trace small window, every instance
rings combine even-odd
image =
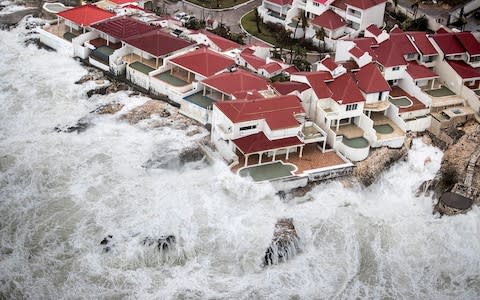
[[[255,129],[257,126],[255,125],[250,125],[248,126],[240,127],[240,131],[243,131]]]
[[[394,71],[397,71],[401,68],[399,66],[393,67],[392,71],[393,70]]]
[[[317,2],[313,2],[313,5],[317,7],[318,7],[321,5]]]
[[[356,110],[358,105],[356,104],[350,104],[346,106],[346,111],[349,111]]]

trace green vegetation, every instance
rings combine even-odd
[[[247,2],[249,0],[185,0],[187,1],[194,4],[207,8],[214,9],[230,8],[243,3]]]
[[[262,22],[258,22],[260,33],[257,29],[257,20],[255,16],[255,9],[246,14],[241,20],[241,23],[244,29],[250,34],[262,40],[272,44],[276,45],[276,41],[274,32],[270,31],[266,24]]]

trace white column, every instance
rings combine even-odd
[[[275,161],[276,153],[276,149],[275,151],[274,149],[273,154],[272,162]]]
[[[432,78],[432,81],[430,89],[433,89],[435,81],[435,77],[433,80]]]
[[[322,151],[324,154],[326,147],[326,138],[323,142],[323,151]]]
[[[337,119],[336,122],[337,122],[337,126],[336,130],[338,133],[339,127],[340,121],[339,123],[340,119]]]
[[[244,167],[245,166],[246,168],[247,164],[249,155],[244,155],[245,159]]]
[[[299,157],[302,158],[303,152],[303,147],[305,146],[300,146],[300,150]]]
[[[289,158],[289,148],[287,148],[286,151],[286,160],[290,159]]]
[[[263,153],[261,153],[263,152],[259,153],[259,160],[258,164],[261,164],[262,162],[262,157]]]

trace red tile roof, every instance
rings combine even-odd
[[[366,30],[373,34],[373,35],[378,37],[382,32],[378,27],[377,25],[373,24],[372,24],[366,28]]]
[[[333,0],[335,1],[331,3],[331,5],[345,11],[347,8],[346,2],[349,0]]]
[[[292,66],[288,68],[283,71],[287,73],[290,74],[291,74],[299,72],[299,70],[296,66]]]
[[[424,32],[408,32],[407,34],[412,42],[418,49],[421,53],[423,55],[434,55],[438,54],[437,50],[434,47],[428,38],[427,34]]]
[[[242,91],[238,92],[235,92],[231,94],[235,97],[235,100],[251,100],[263,98],[263,96],[257,91]]]
[[[395,27],[391,29],[390,32],[391,33],[397,33],[397,34],[399,33],[403,33],[404,31],[398,27]]]
[[[227,51],[232,49],[236,49],[241,47],[241,45],[218,35],[210,32],[206,30],[200,30],[200,33],[202,33],[208,37],[222,52]]]
[[[240,138],[232,141],[240,150],[244,154],[249,154],[284,148],[288,147],[299,146],[305,145],[296,137],[290,137],[281,139],[271,140],[268,139],[263,132],[259,132],[259,133]]]
[[[329,57],[327,57],[320,61],[320,63],[324,66],[325,66],[328,70],[333,71],[339,66]]]
[[[434,40],[443,52],[444,54],[449,55],[457,54],[461,54],[465,52],[465,50],[461,44],[457,39],[453,33],[437,33],[432,36]]]
[[[417,52],[416,48],[413,45],[411,41],[407,36],[407,34],[402,32],[403,33],[391,33],[390,35],[390,39],[395,45],[403,55],[410,54],[416,54]]]
[[[345,3],[348,5],[364,10],[375,6],[386,2],[386,0],[349,0]]]
[[[240,69],[233,72],[226,72],[214,75],[202,81],[203,84],[219,91],[225,94],[231,95],[236,92],[249,91],[259,91],[268,89],[268,84],[266,80],[249,72]]]
[[[349,53],[353,55],[354,57],[359,58],[364,55],[365,51],[361,50],[361,49],[355,46],[354,48],[353,46],[353,48],[349,50]]]
[[[286,95],[291,93],[295,91],[302,92],[310,88],[310,86],[304,83],[287,81],[289,82],[278,82],[272,83],[272,87],[279,93],[282,95]]]
[[[471,32],[458,32],[460,33],[456,33],[456,38],[458,39],[460,43],[465,49],[468,53],[468,54],[472,56],[476,55],[480,55],[480,44]]]
[[[325,83],[325,81],[330,81],[333,79],[330,73],[328,72],[308,72],[310,73],[305,73],[303,74],[306,78],[309,84],[312,88],[316,95],[318,99],[324,99],[328,98],[332,96],[332,93]]]
[[[150,11],[143,8],[139,6],[133,4],[129,4],[122,7],[124,8],[128,8],[133,9],[140,10],[148,12],[150,12]]]
[[[204,77],[209,77],[235,64],[234,60],[233,60],[215,52],[208,49],[209,48],[202,47],[197,50],[186,53],[171,60],[171,62],[182,67],[200,75]]]
[[[264,65],[260,67],[259,68],[259,69],[263,69],[267,71],[270,75],[271,74],[282,69],[282,67],[279,63],[275,62],[271,62],[269,63]]]
[[[409,75],[415,80],[419,79],[438,78],[439,76],[434,72],[428,68],[422,65],[420,65],[415,62],[409,62],[406,70]]]
[[[358,87],[364,92],[368,94],[370,93],[374,93],[386,91],[390,91],[391,89],[389,85],[385,80],[381,73],[378,69],[374,63],[370,63],[361,68],[358,72],[354,75],[357,82]]]
[[[353,103],[364,102],[365,100],[357,85],[349,73],[342,75],[338,77],[333,81],[327,83],[327,85],[332,94],[331,98],[338,103],[344,105]]]
[[[407,65],[403,55],[399,48],[399,44],[394,44],[391,39],[389,39],[380,44],[380,46],[374,50],[376,59],[379,63],[385,67],[392,67],[396,66]]]
[[[92,27],[100,31],[105,33],[114,38],[121,40],[123,40],[131,36],[144,33],[156,29],[154,27],[142,22],[127,16],[121,16],[121,17],[110,19],[94,25]]]
[[[346,26],[346,22],[338,15],[332,11],[330,10],[326,10],[325,12],[318,16],[314,18],[311,22],[316,25],[322,27],[332,30],[345,26]]]
[[[142,33],[144,34],[135,35],[125,39],[125,43],[149,53],[153,56],[158,57],[189,47],[193,45],[193,43],[175,37],[166,33],[159,29]]]
[[[240,57],[242,58],[249,64],[254,68],[257,69],[262,66],[265,65],[266,61],[265,60],[254,55],[252,50],[247,48],[240,53]]]
[[[300,125],[299,124],[294,115],[305,113],[298,97],[291,95],[269,98],[265,98],[253,100],[241,101],[226,101],[213,103],[214,105],[234,123],[258,120],[264,120],[272,130],[296,127]]]
[[[291,3],[294,1],[290,0],[265,0],[268,2],[276,4],[282,6],[293,4]]]
[[[480,72],[478,69],[474,68],[462,61],[460,61],[448,60],[447,62],[462,79],[474,79],[479,78],[480,80]]]
[[[366,38],[357,38],[353,40],[357,47],[365,52],[368,52],[373,58],[376,56],[373,50],[373,49],[378,47],[378,45],[376,41],[373,37],[370,37]]]
[[[86,4],[86,5],[75,7],[61,12],[57,14],[60,18],[66,19],[78,25],[83,26],[89,26],[92,24],[97,23],[115,16],[115,14],[104,10],[94,5],[90,4]]]
[[[131,3],[135,3],[138,1],[132,0],[108,0],[118,5],[121,5]]]

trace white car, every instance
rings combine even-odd
[[[184,25],[187,24],[192,21],[195,20],[195,16],[191,15],[187,15],[183,17],[182,16],[181,21]]]
[[[184,12],[179,12],[175,14],[174,17],[175,19],[180,21],[183,17],[187,16],[188,15]]]

